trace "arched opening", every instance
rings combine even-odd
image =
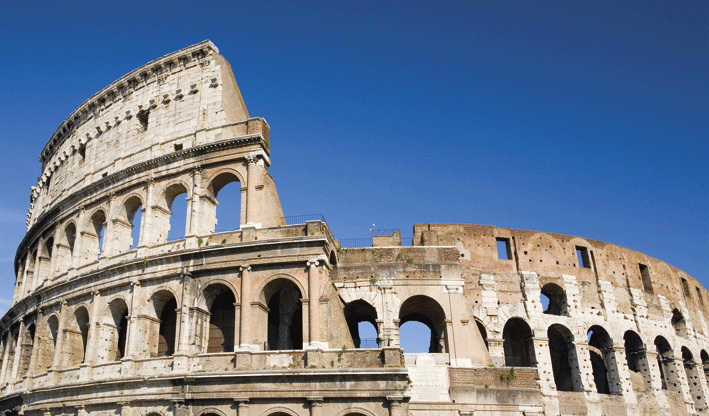
[[[344,310],[345,317],[355,348],[379,348],[379,340],[376,321],[377,317],[376,309],[366,301],[359,299],[346,304]],[[362,334],[361,329],[368,333]]]
[[[547,298],[547,305],[544,311],[545,314],[566,316],[568,315],[567,304],[567,299],[565,291],[558,285],[553,283],[548,283],[541,288],[541,296]],[[542,297],[542,303],[545,303]]]
[[[224,285],[220,284],[216,284],[208,287],[205,291],[205,297],[210,314],[209,323],[209,329],[207,347],[207,353],[234,352],[235,321],[235,306],[236,300],[234,295],[231,290]]]
[[[160,321],[158,335],[158,341],[157,356],[160,357],[173,355],[175,351],[175,341],[177,317],[177,305],[175,297],[166,302],[160,313]]]
[[[51,275],[50,267],[52,254],[53,254],[54,239],[52,235],[46,238],[39,251],[39,255],[38,259],[39,265],[37,284],[41,285],[44,280],[48,279]]]
[[[703,371],[708,384],[709,384],[709,355],[706,350],[702,350],[701,349],[700,356],[702,363]]]
[[[557,390],[562,391],[581,391],[581,384],[578,361],[573,335],[567,328],[559,324],[555,324],[550,326],[547,332],[551,360],[555,383]]]
[[[69,270],[72,265],[72,260],[74,253],[74,248],[76,237],[76,228],[75,223],[71,222],[65,226],[63,234],[57,247],[58,252],[57,267],[57,272],[63,272]]]
[[[430,297],[422,295],[417,295],[409,298],[401,305],[399,315],[400,325],[399,332],[400,346],[407,352],[420,352],[439,353],[448,352],[445,319],[445,314],[440,304]],[[421,351],[421,348],[416,346],[425,347],[426,339],[421,346],[421,342],[417,340],[416,334],[426,333],[424,327],[430,331],[430,335],[428,341],[428,350]],[[408,331],[404,330],[404,325],[410,322],[416,322],[423,325],[409,325],[415,331]]]
[[[35,247],[31,252],[27,264],[25,275],[24,290],[25,292],[23,296],[29,293],[33,290],[34,286],[36,267],[37,248]]]
[[[677,336],[683,337],[687,338],[687,329],[686,322],[682,314],[678,309],[674,309],[671,321],[673,327]]]
[[[597,393],[604,394],[611,394],[620,395],[622,391],[620,386],[612,340],[605,329],[594,324],[589,330],[587,334],[588,338],[589,350],[594,378],[594,382],[596,386]]]
[[[27,326],[26,325],[24,333],[20,342],[20,360],[18,372],[18,379],[21,379],[28,374],[32,352],[35,340],[35,330],[36,328],[34,324],[31,324]]]
[[[681,351],[682,355],[684,368],[691,395],[694,401],[697,411],[701,411],[705,409],[706,405],[699,378],[700,376],[697,363],[694,360],[693,355],[687,347],[682,347]]]
[[[64,335],[64,344],[65,368],[70,368],[75,367],[84,362],[88,337],[89,323],[89,314],[87,309],[83,306],[76,309]]]
[[[56,315],[52,315],[47,318],[44,333],[45,335],[44,340],[40,345],[38,349],[37,364],[36,368],[38,373],[42,373],[47,371],[52,366],[57,339],[58,331],[58,319]],[[40,336],[39,340],[43,340]]]
[[[476,319],[476,323],[479,331],[481,335],[486,347],[489,352],[488,337],[487,332],[485,327],[483,323],[477,320]]]
[[[263,291],[263,298],[268,307],[267,328],[267,350],[290,350],[303,348],[303,328],[302,305],[301,301],[302,295],[298,287],[290,280],[283,278],[279,278],[268,283]]]
[[[222,232],[240,229],[241,219],[241,185],[238,177],[233,172],[225,172],[218,175],[212,180],[207,189],[210,193],[213,199],[208,198],[204,199],[203,214],[208,226],[207,232]]]
[[[106,218],[105,214],[102,210],[98,210],[93,213],[89,220],[89,225],[87,228],[87,232],[82,235],[84,243],[87,261],[93,261],[102,254],[104,242],[104,234],[106,222]]]
[[[180,183],[176,183],[166,188],[158,202],[157,207],[152,211],[155,224],[155,243],[162,243],[184,238],[187,231],[187,189]]]
[[[8,382],[10,379],[12,371],[12,363],[14,363],[15,356],[18,345],[19,337],[19,324],[16,324],[11,327],[9,334],[9,338],[6,347],[8,350],[6,355],[8,364],[4,366],[5,368],[3,376],[2,374],[3,383]]]
[[[27,260],[27,254],[21,260],[17,268],[17,272],[16,279],[15,289],[13,297],[13,301],[17,301],[23,298],[25,294],[23,291],[23,286],[25,279],[25,267]],[[0,373],[0,377],[2,376]]]
[[[523,367],[531,367],[536,363],[534,351],[534,346],[532,340],[533,335],[530,327],[523,319],[517,318],[511,318],[506,323],[503,330],[503,342],[506,366]]]
[[[139,197],[134,195],[126,200],[121,208],[117,220],[113,222],[112,234],[114,235],[114,249],[116,254],[122,253],[137,247],[140,242],[140,232],[142,216],[142,201]]]
[[[654,344],[656,349],[658,365],[661,375],[662,385],[662,389],[670,389],[677,391],[678,387],[676,376],[670,367],[673,366],[674,353],[668,341],[662,336],[655,337]]]
[[[104,316],[103,323],[100,328],[101,334],[99,342],[100,346],[97,352],[97,362],[104,362],[117,361],[125,357],[126,336],[128,321],[128,308],[126,303],[122,298],[117,298],[109,303],[108,308]]]
[[[624,345],[627,364],[630,374],[631,382],[635,391],[639,391],[651,388],[652,381],[648,362],[645,347],[639,335],[631,330],[627,330],[624,335]]]

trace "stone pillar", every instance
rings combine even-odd
[[[111,193],[109,200],[109,205],[106,214],[106,220],[104,233],[102,251],[101,249],[100,257],[110,257],[114,255],[114,250],[115,244],[114,239],[115,241],[116,236],[114,232],[114,223],[113,219],[115,218],[114,213],[117,198],[115,193]]]
[[[234,398],[234,401],[237,409],[236,416],[250,416],[249,407],[249,399],[247,398]]]
[[[626,403],[633,404],[637,403],[637,398],[630,379],[630,372],[627,363],[626,350],[622,341],[614,340],[612,347],[608,348],[608,354],[612,354],[614,356],[607,359],[606,358],[604,353],[604,359],[606,362],[607,367],[613,360],[617,370],[617,375],[620,391]],[[610,368],[608,368],[609,372],[610,375]]]
[[[74,252],[72,258],[72,268],[77,269],[83,264],[85,255],[83,248],[84,247],[85,231],[86,212],[85,207],[82,207],[80,211],[76,226],[75,242],[74,247]]]
[[[318,348],[320,345],[320,313],[319,309],[320,287],[320,271],[318,268],[319,261],[312,259],[307,262],[308,270],[308,287],[309,291],[308,295],[309,299],[308,305],[309,325],[309,343],[311,348]]]
[[[156,239],[153,236],[154,219],[152,213],[154,201],[154,193],[155,181],[151,177],[147,182],[147,192],[145,204],[142,210],[142,214],[139,237],[139,241],[137,248],[142,249],[149,244],[154,243]],[[139,250],[138,256],[144,255],[143,250]]]
[[[540,381],[539,382],[542,394],[546,396],[557,395],[556,385],[554,377],[554,373],[549,348],[549,340],[545,337],[533,337],[532,341],[534,348],[536,365],[538,369]]]
[[[687,375],[684,366],[684,361],[682,357],[675,357],[667,364],[671,366],[671,371],[674,371],[677,378],[677,385],[675,389],[682,394],[688,412],[691,414],[695,413],[695,403],[690,390]]]
[[[541,317],[543,313],[540,297],[541,291],[537,274],[533,272],[525,272],[521,272],[522,291],[525,298],[524,304],[528,315],[530,318]],[[499,307],[495,301],[493,308]],[[481,280],[482,282],[483,275],[481,275]]]
[[[202,179],[202,168],[198,166],[192,170],[192,197],[188,199],[188,213],[186,221],[186,235],[193,236],[203,234],[200,225],[200,220],[202,219],[201,210],[201,201],[202,191],[201,187]]]
[[[261,172],[258,165],[259,161],[259,156],[256,154],[251,154],[246,156],[247,168],[247,181],[246,204],[246,223],[249,225],[259,226],[261,225],[256,223],[258,216],[256,201],[256,190],[257,175]]]
[[[585,342],[576,342],[572,345],[575,347],[577,363],[573,363],[573,354],[569,357],[570,361],[571,372],[576,391],[582,391],[588,394],[594,395],[598,394],[594,380],[589,349],[588,350],[589,344]],[[575,365],[579,369],[575,372],[574,370]],[[577,339],[583,337],[576,335]]]
[[[386,396],[386,398],[389,402],[389,416],[406,416],[406,415],[402,406],[402,402],[404,397],[400,395],[395,396]]]
[[[52,246],[52,252],[50,256],[49,263],[49,267],[47,275],[45,280],[52,281],[55,273],[56,273],[57,263],[58,259],[60,256],[60,249],[61,243],[60,245],[57,241],[53,241]],[[55,237],[57,237],[57,233],[55,231]]]
[[[493,364],[497,367],[505,366],[504,345],[504,338],[494,337],[488,336],[488,343],[489,353],[492,360]]]
[[[2,366],[0,370],[0,386],[4,384],[9,365],[8,366],[9,356],[9,352],[11,348],[11,331],[8,331],[5,340],[5,349],[4,347]]]
[[[20,323],[18,334],[16,342],[15,353],[13,358],[12,369],[9,380],[11,386],[17,379],[18,372],[22,354],[21,355],[22,345],[21,343],[24,336],[25,325],[23,320],[21,320]]]
[[[126,324],[127,325],[126,330],[125,353],[124,357],[121,360],[121,368],[122,374],[129,375],[133,375],[135,371],[135,346],[138,342],[142,342],[138,338],[135,318],[137,314],[135,310],[135,292],[140,285],[139,281],[135,280],[130,283],[131,287],[128,307],[129,309]]]
[[[120,406],[118,413],[119,416],[132,416],[132,410],[130,402],[118,402],[117,405]]]
[[[32,281],[28,291],[32,291],[40,285],[40,279],[41,271],[43,268],[42,260],[43,256],[41,256],[42,250],[42,241],[40,241],[37,246],[35,259],[34,262],[34,269]]]
[[[253,346],[251,345],[252,335],[250,330],[251,320],[251,307],[250,303],[252,298],[251,291],[251,278],[250,273],[251,269],[251,265],[243,265],[240,269],[242,274],[241,285],[241,292],[240,325],[240,331],[239,344],[241,349],[246,349],[251,350]]]
[[[100,292],[97,290],[92,293],[92,301],[89,313],[89,326],[88,331],[86,352],[84,362],[80,365],[81,371],[81,378],[85,380],[91,379],[92,367],[95,364],[96,350],[99,339],[99,321],[98,317],[99,309],[98,305],[101,300]]]
[[[321,416],[322,414],[322,410],[323,398],[321,397],[308,397],[305,399],[307,399],[310,405],[310,416]]]
[[[30,289],[31,283],[28,283],[32,276],[28,276],[28,269],[32,253],[28,252],[27,256],[25,258],[25,263],[23,268],[24,274],[22,281],[22,284],[18,298],[19,300],[25,297],[27,293]]]
[[[56,371],[61,369],[63,344],[64,342],[64,335],[66,324],[67,317],[66,316],[67,302],[62,300],[59,312],[59,319],[57,333],[57,339],[54,352],[53,362],[51,367],[47,372],[51,374],[56,375]]]

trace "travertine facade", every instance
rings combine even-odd
[[[0,407],[5,413],[44,416],[170,415],[317,416],[636,414],[681,415],[708,412],[707,291],[683,271],[631,249],[572,236],[465,224],[415,224],[413,246],[403,247],[398,232],[373,237],[373,247],[343,248],[321,218],[285,219],[270,174],[270,130],[264,119],[249,117],[229,65],[209,40],[163,57],[131,72],[90,98],[61,125],[41,152],[42,173],[32,190],[27,232],[15,258],[16,283],[12,309],[0,320]],[[220,190],[238,181],[241,204],[239,230],[215,232]],[[420,321],[431,330],[429,353],[402,354],[399,327],[409,321]],[[378,333],[376,344],[366,348],[357,330],[359,322],[370,322]],[[184,237],[168,242],[171,219],[185,215]],[[187,212],[173,212],[175,198],[187,198]]]

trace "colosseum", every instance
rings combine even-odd
[[[365,247],[342,246],[321,216],[284,217],[271,174],[270,137],[266,120],[249,116],[229,64],[208,40],[155,60],[125,75],[89,98],[60,125],[40,153],[41,175],[32,190],[27,233],[16,251],[14,304],[0,322],[0,407],[5,415],[48,416],[237,416],[666,415],[708,414],[709,352],[706,289],[682,270],[634,250],[582,237],[481,225],[422,223],[413,225],[413,241],[402,242],[400,231],[377,232]],[[241,200],[239,229],[217,231],[217,208],[222,189],[230,183]],[[399,327],[413,320],[430,329],[428,352],[406,354],[401,348]],[[359,332],[360,323],[372,324],[377,336],[366,340]],[[177,238],[167,237],[176,217],[185,220]],[[173,210],[175,199],[186,201],[186,212]]]

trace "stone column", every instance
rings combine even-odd
[[[46,280],[52,281],[55,273],[56,273],[57,264],[57,260],[60,256],[60,245],[57,241],[53,241],[52,246],[52,252],[50,256],[48,273],[47,274]],[[55,232],[54,236],[57,237],[57,233]]]
[[[116,197],[115,193],[111,193],[109,200],[109,205],[106,214],[106,218],[102,249],[99,257],[110,257],[114,255],[113,248],[115,246],[114,241],[116,237],[113,231],[114,227],[114,223],[113,219],[115,218],[114,214]]]
[[[188,199],[188,213],[186,221],[186,235],[194,236],[195,235],[200,235],[202,232],[200,225],[201,213],[201,203],[200,199],[202,194],[201,186],[202,176],[202,168],[198,166],[192,170],[192,197]]]
[[[8,370],[9,352],[11,348],[10,342],[11,336],[11,331],[8,331],[5,340],[5,349],[4,347],[2,366],[0,370],[0,386],[4,384],[6,376]]]
[[[152,210],[153,205],[155,181],[151,177],[147,182],[146,186],[147,188],[147,192],[145,204],[142,209],[142,214],[139,237],[139,241],[137,248],[141,249],[138,254],[139,256],[144,255],[144,249],[147,245],[155,242],[153,235],[154,220]]]
[[[686,372],[684,368],[684,361],[682,357],[675,357],[667,364],[674,367],[670,368],[672,369],[677,378],[677,387],[674,389],[678,391],[682,394],[688,412],[691,414],[695,413],[695,403],[689,388],[688,380]]]
[[[630,379],[630,371],[627,365],[626,351],[623,342],[618,340],[613,340],[613,346],[608,348],[609,354],[613,354],[613,357],[605,360],[607,365],[613,361],[615,363],[617,370],[617,375],[620,391],[627,404],[628,403],[633,404],[637,403],[637,398]]]
[[[320,287],[320,279],[318,265],[319,264],[317,260],[312,259],[307,262],[308,270],[308,287],[309,291],[308,295],[309,299],[308,305],[309,325],[309,343],[311,348],[318,348],[320,341],[320,316],[319,309]]]
[[[257,225],[256,223],[258,215],[256,204],[256,194],[255,187],[256,189],[257,176],[259,172],[258,164],[259,160],[259,156],[256,154],[251,154],[246,156],[247,168],[247,181],[246,204],[246,223],[249,225]]]
[[[17,379],[18,372],[22,354],[22,340],[24,336],[25,325],[24,324],[24,320],[21,320],[20,323],[18,334],[16,342],[15,353],[13,358],[12,369],[9,381],[12,385]]]
[[[43,268],[42,260],[43,256],[41,256],[42,248],[41,246],[44,242],[40,241],[37,246],[35,259],[34,262],[34,267],[33,278],[30,286],[28,291],[32,291],[40,285],[40,279],[41,271]]]
[[[402,402],[404,397],[400,395],[395,396],[386,396],[386,398],[389,402],[389,416],[406,416],[402,407]]]
[[[234,401],[237,409],[236,416],[249,416],[250,412],[249,411],[249,399],[247,398],[234,398]]]
[[[310,404],[310,416],[321,416],[322,414],[322,410],[323,398],[321,397],[308,397],[306,398]]]
[[[120,406],[118,414],[120,415],[118,416],[132,416],[132,409],[130,403],[131,402],[118,402],[117,405]]]
[[[28,284],[28,270],[30,259],[32,253],[29,251],[25,259],[23,270],[24,275],[23,276],[22,283],[19,296],[18,297],[18,301],[25,297],[31,285],[31,283]]]
[[[66,325],[66,316],[67,302],[62,300],[59,312],[59,319],[57,333],[57,339],[54,352],[53,362],[51,367],[48,371],[48,373],[56,375],[56,371],[61,369],[63,344],[64,342],[64,333]]]
[[[84,362],[80,365],[81,371],[80,375],[83,380],[87,380],[91,379],[92,373],[92,367],[95,362],[96,350],[98,342],[99,334],[98,304],[101,299],[100,292],[97,290],[92,293],[92,301],[90,310],[89,323],[86,352]]]
[[[121,368],[122,374],[129,375],[134,374],[135,370],[134,361],[135,363],[135,345],[141,340],[137,339],[136,319],[134,318],[138,315],[135,309],[135,292],[140,285],[139,281],[135,280],[130,283],[131,287],[128,307],[129,309],[126,324],[125,354],[121,361]]]
[[[251,269],[251,265],[244,265],[239,268],[242,274],[241,289],[240,328],[240,333],[239,344],[241,349],[246,349],[251,350],[251,335],[250,331],[251,319],[251,308],[250,303],[252,298],[251,291],[251,278],[250,273]]]
[[[505,366],[506,363],[504,353],[504,340],[503,338],[488,336],[487,340],[488,342],[489,354],[491,358],[493,363],[496,367]]]
[[[589,344],[586,342],[576,342],[572,344],[575,348],[576,354],[576,363],[571,362],[573,359],[573,354],[569,357],[572,377],[576,390],[584,392],[591,395],[596,395],[597,391],[593,375],[589,349],[588,350]],[[574,366],[578,366],[578,371],[574,371]],[[578,339],[583,337],[576,335],[575,338]]]
[[[77,269],[83,264],[85,255],[83,248],[84,246],[84,240],[86,213],[85,207],[82,207],[80,211],[76,226],[75,242],[74,247],[74,252],[72,258],[72,268]]]

